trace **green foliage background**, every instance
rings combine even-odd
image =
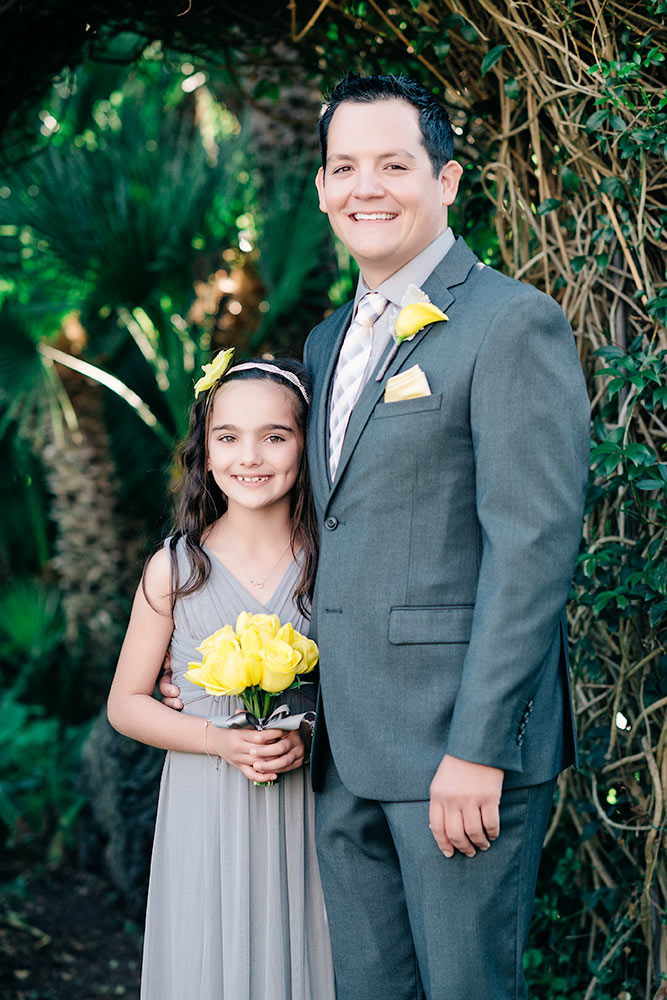
[[[451,108],[465,178],[452,222],[484,260],[555,295],[571,320],[593,400],[591,475],[585,528],[570,609],[575,698],[582,749],[581,768],[562,776],[546,849],[526,967],[533,994],[545,1000],[625,1000],[667,996],[667,874],[663,853],[667,784],[667,563],[665,559],[667,402],[667,100],[664,87],[667,38],[665,0],[632,3],[570,0],[543,5],[439,0],[364,3],[294,3],[288,12],[259,2],[220,19],[206,5],[177,20],[174,13],[130,4],[70,6],[67,15],[95,25],[95,42],[72,30],[58,68],[72,64],[37,105],[33,96],[10,122],[6,147],[12,161],[0,182],[0,252],[4,261],[0,321],[1,453],[15,468],[13,487],[0,482],[0,511],[7,528],[0,544],[0,569],[20,575],[0,593],[0,648],[9,702],[0,719],[23,718],[22,739],[52,739],[70,761],[108,682],[113,650],[122,630],[131,581],[118,568],[110,621],[93,621],[100,583],[67,568],[73,530],[53,499],[63,498],[94,526],[91,542],[115,566],[140,563],[140,538],[164,533],[162,497],[170,478],[168,442],[181,433],[193,372],[214,345],[235,343],[240,351],[299,349],[309,326],[352,288],[353,272],[340,247],[332,248],[310,192],[312,147],[296,125],[294,90],[314,123],[318,88],[348,70],[410,72],[441,93]],[[75,836],[78,801],[47,779],[16,767],[16,741],[9,723],[0,721],[0,816],[11,844],[29,840],[62,851]],[[102,454],[113,470],[113,517],[85,504],[83,482],[63,482],[62,468],[101,468]],[[74,359],[118,380],[114,394],[67,367]],[[294,132],[285,147],[251,116],[266,113]],[[208,79],[188,93],[181,84],[199,71]],[[88,57],[111,52],[118,64],[100,64]]]

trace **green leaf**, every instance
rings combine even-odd
[[[545,200],[538,205],[537,210],[537,214],[541,216],[555,210],[561,206],[562,202],[560,199],[551,197]]]
[[[585,126],[586,130],[590,133],[598,129],[606,120],[609,114],[609,110],[598,110],[591,115],[587,120]]]
[[[625,352],[615,345],[605,345],[594,352],[595,356],[602,357],[609,360],[610,359],[618,360],[626,358]]]
[[[645,466],[654,464],[656,460],[656,456],[652,449],[645,445],[640,443],[629,443],[624,450],[625,457],[631,461],[635,465],[640,465]]]
[[[433,50],[440,61],[443,60],[449,55],[451,48],[451,42],[447,39],[443,39],[433,43]]]
[[[583,268],[586,264],[588,258],[584,255],[578,255],[571,259],[571,266],[573,271],[578,274]]]
[[[519,97],[519,86],[515,78],[511,77],[506,79],[503,85],[504,93],[512,100],[517,101]]]
[[[502,44],[494,47],[484,56],[481,66],[481,73],[483,77],[501,58],[504,51],[508,48],[508,44]]]
[[[649,491],[664,489],[665,485],[661,479],[642,479],[633,483],[638,489]]]
[[[607,388],[608,397],[610,400],[627,385],[627,380],[623,377],[618,377],[611,380]]]
[[[624,120],[618,115],[611,114],[609,121],[610,127],[616,131],[621,132],[626,130],[627,126]]]
[[[634,129],[630,134],[631,138],[638,143],[642,144],[648,142],[649,142],[655,138],[656,133],[655,129]]]
[[[606,177],[601,182],[597,190],[616,198],[624,197],[625,191],[622,183],[617,177]]]
[[[570,192],[577,192],[579,189],[580,178],[572,169],[564,165],[561,169],[561,178],[564,190]]]

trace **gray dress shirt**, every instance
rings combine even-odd
[[[393,334],[397,317],[402,307],[401,302],[407,288],[412,283],[420,288],[435,268],[456,242],[452,229],[448,227],[431,243],[415,257],[379,285],[376,290],[389,300],[389,304],[380,318],[374,325],[372,333],[372,346],[369,360],[362,381],[362,387],[366,384],[384,356]],[[360,298],[370,290],[360,273],[355,297],[353,315]]]

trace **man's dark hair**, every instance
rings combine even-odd
[[[319,134],[323,168],[326,168],[328,130],[334,113],[341,104],[346,102],[361,103],[371,103],[382,100],[402,99],[418,110],[420,128],[424,146],[432,164],[434,175],[438,175],[441,167],[453,158],[453,132],[447,109],[433,94],[419,82],[406,76],[382,75],[361,76],[353,73],[346,76],[334,86],[319,120]]]

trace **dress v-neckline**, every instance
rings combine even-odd
[[[293,555],[291,560],[274,589],[269,596],[266,604],[259,600],[256,595],[247,589],[247,588],[238,578],[220,559],[207,544],[203,544],[202,547],[215,562],[248,598],[252,599],[265,612],[269,613],[269,605],[273,600],[282,591],[285,580],[295,564],[296,560]]]

